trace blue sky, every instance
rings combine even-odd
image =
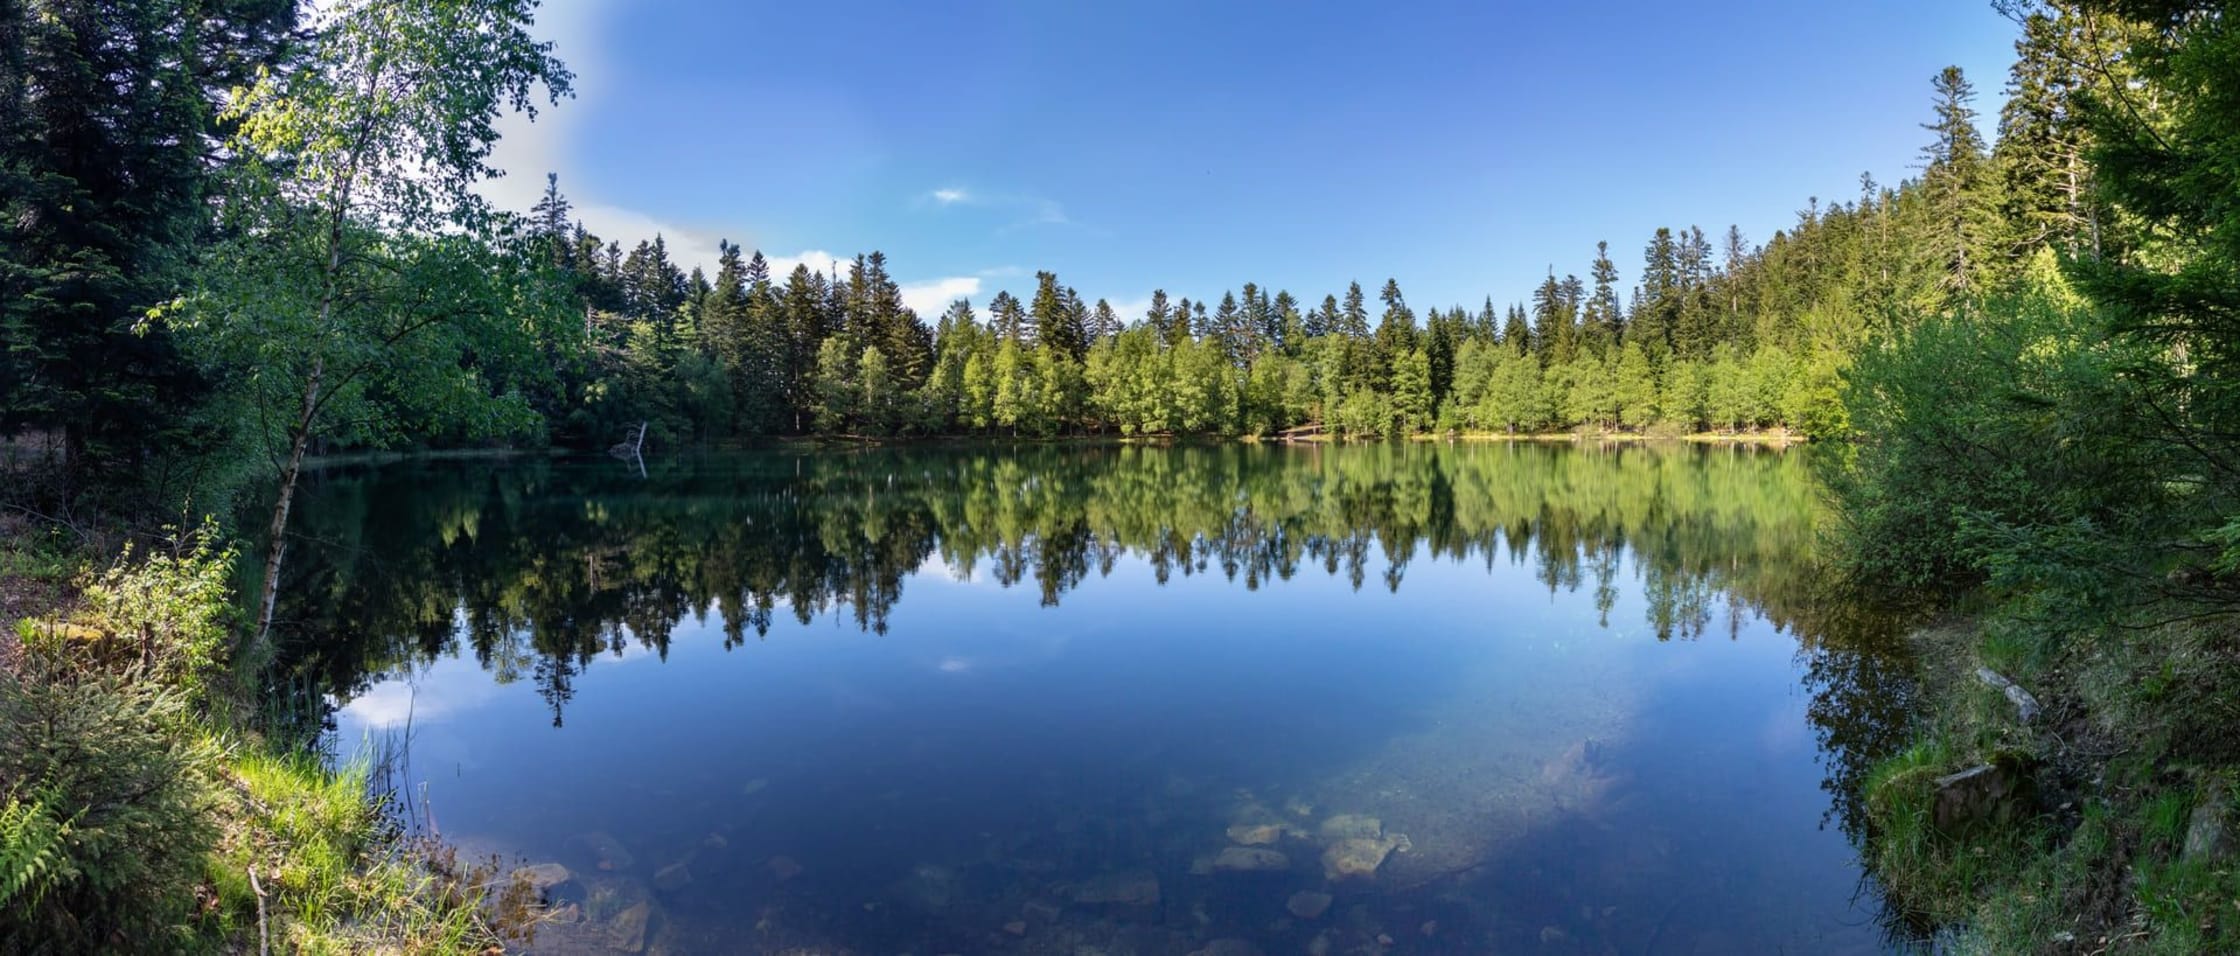
[[[1699,224],[1715,235],[1736,222],[1755,243],[1792,222],[1809,197],[1850,200],[1864,171],[1888,183],[1912,175],[1935,70],[1957,63],[1974,79],[1987,133],[1994,120],[2016,29],[1984,0],[1901,0],[1864,4],[1803,2],[1534,4],[1385,2],[1338,5],[1225,2],[739,3],[710,0],[547,0],[539,25],[578,74],[578,95],[531,126],[511,121],[496,161],[513,173],[488,191],[524,210],[551,169],[594,231],[629,245],[658,229],[686,259],[710,259],[719,236],[759,249],[786,266],[881,248],[921,312],[963,293],[980,306],[999,288],[1030,292],[1036,268],[1137,314],[1154,287],[1200,299],[1252,280],[1315,301],[1357,279],[1371,292],[1395,276],[1415,307],[1519,301],[1548,269],[1584,275],[1597,239],[1606,239],[1628,285],[1655,226]]]

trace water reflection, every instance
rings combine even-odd
[[[294,565],[287,661],[371,726],[405,701],[436,725],[420,748],[455,757],[451,825],[481,829],[497,848],[635,876],[575,880],[576,908],[605,933],[634,900],[662,905],[649,937],[681,951],[837,947],[1189,952],[1227,941],[1276,949],[1584,952],[1875,946],[1850,904],[1849,844],[1812,837],[1827,820],[1860,837],[1850,789],[1864,761],[1889,744],[1910,685],[1884,621],[1819,593],[1811,557],[1818,503],[1802,454],[1749,449],[1410,444],[1339,448],[1046,446],[747,453],[624,467],[605,461],[428,462],[325,472],[306,497],[304,559]],[[568,744],[525,734],[504,690],[523,682]],[[655,886],[670,860],[690,861],[690,888]],[[620,666],[637,654],[677,661],[635,674]],[[837,623],[864,636],[839,645],[819,636]],[[746,673],[724,662],[752,644]]]

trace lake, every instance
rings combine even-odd
[[[1885,621],[1822,596],[1812,555],[1824,518],[1807,448],[1416,443],[1339,446],[952,445],[747,451],[634,464],[607,458],[420,461],[328,469],[307,480],[283,609],[285,665],[329,701],[336,750],[404,739],[412,818],[469,852],[567,869],[550,893],[565,920],[539,928],[532,951],[711,953],[1832,953],[1884,951],[1895,937],[1859,860],[1859,813],[1847,794],[1864,764],[1900,738],[1911,673]]]

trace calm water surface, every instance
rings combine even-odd
[[[921,447],[870,451],[764,451],[649,462],[647,474],[614,459],[420,462],[327,472],[306,493],[288,617],[296,667],[331,694],[339,749],[408,730],[415,811],[464,848],[570,871],[553,893],[569,921],[538,930],[535,951],[710,953],[1844,953],[1886,947],[1880,903],[1861,875],[1848,782],[1890,740],[1909,685],[1877,622],[1814,597],[1810,579],[1817,499],[1804,451],[1415,444],[1324,448]]]

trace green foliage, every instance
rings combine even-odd
[[[26,797],[10,795],[0,807],[0,913],[11,912],[19,899],[21,908],[27,911],[37,909],[51,886],[63,862],[63,842],[68,833],[68,822],[56,818],[52,805],[55,800],[51,790],[32,793]]]
[[[224,658],[237,622],[229,587],[236,554],[219,546],[215,525],[208,525],[183,537],[172,554],[158,552],[136,559],[130,544],[110,567],[81,588],[81,603],[64,627],[47,629],[66,646],[53,649],[82,663],[114,670],[133,670],[137,676],[180,692],[193,704],[206,705],[224,678]]]
[[[252,746],[229,763],[232,781],[222,813],[230,821],[208,863],[207,878],[219,897],[213,919],[223,936],[243,939],[257,933],[257,888],[263,889],[269,931],[275,951],[313,953],[388,951],[435,954],[485,951],[528,933],[528,888],[499,879],[495,864],[464,865],[448,850],[399,837],[390,830],[379,804],[368,797],[368,765],[362,762],[332,771],[309,755],[272,753]]]
[[[2003,586],[2060,588],[2072,602],[2101,596],[2110,582],[2094,569],[2138,540],[2168,494],[2154,449],[2132,440],[2140,397],[2121,370],[2139,359],[2136,350],[2098,335],[2097,316],[2046,290],[2028,290],[1989,302],[1964,317],[1932,319],[1861,354],[1848,379],[1847,408],[1860,439],[1855,466],[1834,476],[1834,486],[1845,504],[1849,559],[1864,579],[1904,589],[1945,588],[1996,579]],[[2153,571],[2143,562],[2127,578],[2137,582]]]
[[[118,674],[83,672],[33,653],[20,673],[0,672],[0,723],[11,730],[0,737],[0,799],[33,807],[22,830],[10,833],[5,853],[12,859],[28,850],[44,860],[34,875],[22,870],[9,874],[11,881],[33,875],[32,890],[1,903],[7,918],[0,920],[0,950],[23,953],[172,952],[189,947],[194,906],[192,890],[217,831],[211,815],[218,752],[192,728],[186,701],[178,691]],[[34,843],[53,842],[43,853]]]

